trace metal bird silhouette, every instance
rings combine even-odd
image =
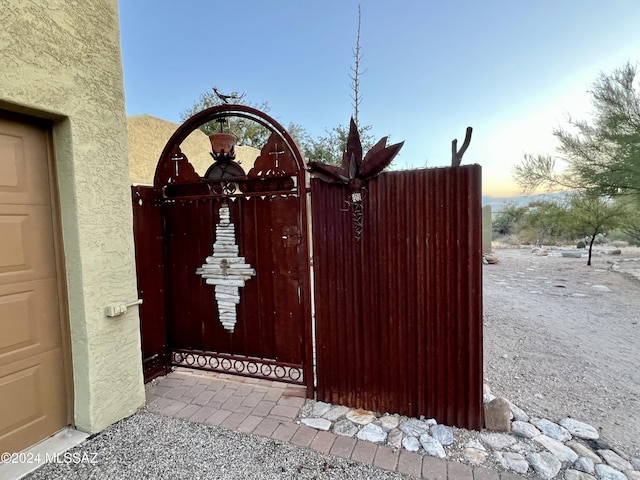
[[[244,98],[245,94],[243,93],[242,95],[238,95],[237,92],[234,92],[230,95],[221,94],[218,90],[214,85],[213,90],[215,94],[223,103],[228,104],[230,100],[235,102],[236,103],[242,99]]]

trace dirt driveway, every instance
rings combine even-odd
[[[640,270],[640,248],[625,248],[620,256],[595,255],[591,267],[586,267],[586,258],[563,258],[558,250],[551,250],[549,256],[537,256],[528,248],[493,250],[500,264],[484,265],[484,337],[485,379],[495,395],[505,397],[532,415],[556,421],[567,416],[586,422],[601,430],[601,437],[630,456],[640,456],[640,281],[624,271]],[[613,260],[619,260],[620,272],[609,268]],[[602,292],[602,285],[610,290]]]

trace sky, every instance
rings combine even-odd
[[[452,138],[461,146],[467,126],[473,126],[473,137],[462,163],[483,165],[483,195],[512,196],[522,193],[513,180],[513,169],[526,154],[553,154],[557,145],[552,130],[566,125],[569,117],[588,120],[591,108],[588,90],[601,73],[609,73],[629,62],[640,62],[640,2],[636,0],[535,0],[392,0],[237,0],[225,2],[208,0],[119,0],[121,40],[127,115],[147,114],[181,124],[181,114],[196,103],[201,94],[216,86],[222,93],[241,92],[252,106],[268,102],[269,114],[283,125],[298,124],[316,138],[336,125],[347,125],[353,112],[351,79],[358,24],[358,5],[361,9],[360,125],[370,125],[374,138],[389,136],[390,143],[406,141],[393,166],[397,169],[450,166]]]

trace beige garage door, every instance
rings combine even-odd
[[[0,118],[0,452],[16,452],[67,426],[67,410],[59,302],[59,294],[54,241],[54,226],[50,184],[47,130],[41,127]]]

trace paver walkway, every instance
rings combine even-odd
[[[179,369],[147,386],[147,406],[150,411],[167,416],[186,419],[244,433],[262,436],[385,469],[425,479],[442,480],[521,480],[518,475],[504,472],[500,473],[481,467],[473,468],[464,464],[440,459],[412,452],[395,450],[389,447],[310,428],[295,422],[305,402],[305,388],[278,382],[234,376],[226,374]]]

